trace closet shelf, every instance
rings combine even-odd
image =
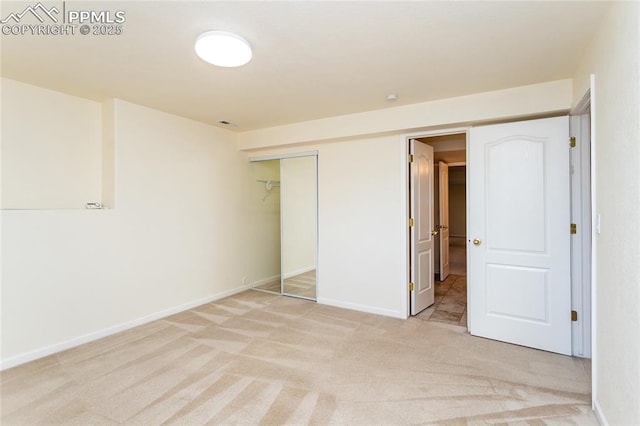
[[[257,182],[265,183],[265,186],[267,190],[270,190],[275,187],[280,187],[280,181],[278,180],[257,180]]]

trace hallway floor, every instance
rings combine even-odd
[[[467,327],[467,286],[466,263],[466,238],[451,237],[450,240],[450,275],[442,282],[436,279],[435,284],[435,299],[434,304],[417,315],[417,319],[433,321]]]
[[[467,324],[467,296],[466,287],[467,279],[466,275],[455,275],[451,274],[442,282],[435,280],[435,300],[434,304],[417,315],[416,318],[423,320],[435,321],[454,325],[458,325],[466,328]]]

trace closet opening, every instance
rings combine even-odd
[[[254,238],[252,254],[252,274],[247,279],[247,283],[252,289],[311,300],[317,300],[318,277],[317,252],[317,151],[289,155],[249,158],[252,164],[251,201],[252,225]]]

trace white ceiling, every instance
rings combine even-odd
[[[480,2],[366,1],[196,2],[190,1],[166,2],[66,1],[67,9],[126,11],[123,34],[110,36],[83,35],[65,36],[1,36],[2,76],[100,101],[115,97],[212,124],[223,119],[238,124],[230,129],[241,131],[548,81],[571,77],[599,21],[609,5],[605,2],[532,2],[526,1]],[[250,63],[238,69],[217,68],[198,59],[192,47],[198,34],[213,29],[237,32],[251,43],[255,55]],[[2,2],[2,18],[33,3]],[[393,91],[400,97],[395,103],[386,102],[385,96]],[[63,3],[47,1],[46,5]]]

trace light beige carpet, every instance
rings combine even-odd
[[[290,295],[299,296],[315,300],[316,296],[316,270],[312,270],[286,279],[284,281],[284,293]]]
[[[401,320],[333,308],[303,300],[249,291],[1,373],[1,425],[62,424],[190,425],[211,424],[342,424],[347,425],[400,424],[597,424],[590,410],[590,382],[588,361],[472,337],[461,327],[415,319]]]
[[[279,276],[277,279],[267,282],[257,286],[255,286],[255,289],[260,290],[267,291],[279,294],[281,293],[281,282]]]
[[[304,298],[316,300],[316,270],[312,270],[304,273],[287,278],[284,281],[284,294],[303,297]],[[254,288],[258,290],[268,291],[274,293],[281,294],[282,292],[280,278],[257,286]]]

